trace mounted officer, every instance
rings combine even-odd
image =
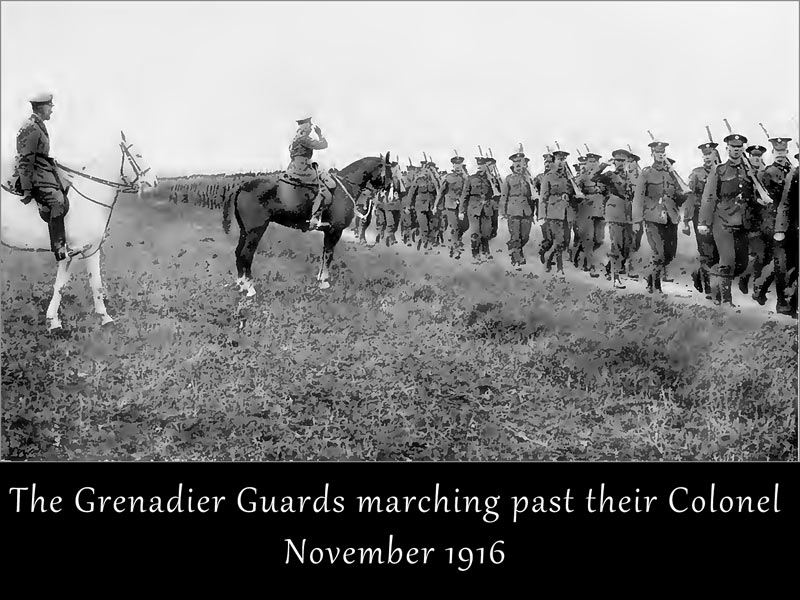
[[[314,150],[320,150],[328,148],[328,143],[323,135],[320,126],[312,125],[311,117],[297,120],[298,128],[289,148],[291,162],[284,173],[288,180],[281,181],[295,187],[305,187],[311,189],[316,189],[316,195],[313,202],[311,218],[308,223],[308,230],[317,229],[321,224],[320,219],[323,207],[329,204],[332,198],[331,190],[335,188],[335,183],[327,174],[317,170],[317,164],[311,162]],[[312,128],[318,136],[318,140],[312,139],[311,135]]]
[[[22,195],[21,201],[26,205],[33,200],[37,202],[41,218],[47,222],[52,250],[57,261],[65,260],[68,256],[67,251],[64,218],[69,208],[65,193],[66,189],[60,179],[54,159],[49,156],[50,140],[45,121],[50,120],[54,106],[52,94],[41,94],[31,98],[32,113],[19,130],[16,141],[17,153],[15,166],[11,184],[13,189]]]

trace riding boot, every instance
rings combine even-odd
[[[48,228],[52,250],[55,256],[56,262],[67,259],[66,239],[64,221],[64,214],[57,216],[51,216],[48,222]]]
[[[654,278],[652,274],[648,274],[647,277],[647,292],[651,294],[654,292]]]
[[[658,269],[654,275],[654,282],[655,291],[656,289],[659,293],[663,293],[662,290],[661,286],[662,280],[662,271]]]
[[[485,258],[492,261],[493,257],[490,251],[489,244],[489,239],[483,239],[482,242],[482,250],[483,254],[487,257]]]
[[[556,266],[557,272],[563,275],[564,274],[563,265],[563,252],[561,251],[557,251],[556,254]]]

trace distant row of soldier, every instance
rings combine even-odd
[[[661,292],[661,281],[674,281],[669,268],[676,254],[679,226],[687,236],[693,228],[699,256],[692,277],[695,288],[717,304],[732,304],[732,279],[738,278],[738,288],[764,306],[769,288],[774,284],[777,299],[776,312],[797,316],[798,193],[797,188],[798,171],[788,158],[788,138],[770,138],[774,159],[768,166],[764,161],[766,147],[748,144],[746,136],[733,133],[724,138],[729,159],[722,161],[714,141],[698,145],[704,163],[692,171],[687,184],[673,168],[674,161],[666,156],[667,142],[651,142],[652,166],[639,167],[640,158],[630,148],[613,150],[609,165],[591,150],[570,168],[567,152],[560,149],[543,154],[545,169],[534,177],[522,148],[509,157],[512,173],[502,179],[492,157],[476,156],[477,173],[467,175],[463,157],[454,154],[451,173],[444,173],[430,160],[401,172],[396,162],[393,186],[388,194],[366,190],[357,201],[359,213],[355,228],[362,243],[373,215],[378,229],[377,239],[388,246],[397,243],[396,234],[400,228],[402,242],[421,251],[447,243],[451,257],[458,259],[464,250],[463,235],[469,231],[472,258],[477,264],[493,258],[489,243],[497,235],[499,215],[507,220],[509,235],[508,248],[512,265],[519,270],[526,262],[524,251],[534,222],[542,224],[539,256],[547,272],[563,273],[564,253],[570,251],[569,260],[592,277],[606,276],[615,288],[624,288],[621,275],[629,279],[644,278],[649,293]]]

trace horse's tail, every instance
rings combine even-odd
[[[236,201],[241,190],[241,184],[236,189],[227,195],[223,204],[223,219],[222,223],[223,229],[226,234],[230,234],[230,227],[231,223],[230,210],[231,204]]]

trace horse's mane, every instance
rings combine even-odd
[[[365,157],[360,159],[359,159],[339,170],[337,174],[340,176],[346,176],[352,173],[356,172],[363,167],[363,163],[374,161],[379,161],[382,163],[383,159],[380,157]],[[371,168],[364,170],[373,170]]]

